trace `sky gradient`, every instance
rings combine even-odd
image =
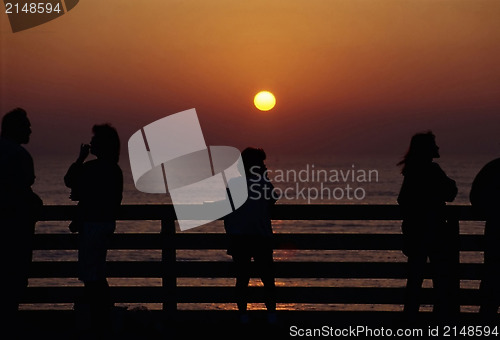
[[[494,0],[268,0],[262,1],[206,0],[180,1],[84,0],[65,15],[48,23],[22,32],[12,33],[5,13],[1,13],[0,107],[3,114],[18,105],[28,111],[34,129],[29,149],[36,154],[77,154],[79,143],[90,141],[91,125],[110,121],[119,130],[125,152],[128,138],[141,127],[167,115],[195,107],[208,145],[231,145],[241,149],[249,145],[264,147],[269,153],[286,155],[303,154],[402,155],[413,133],[430,129],[435,132],[443,153],[463,155],[485,154],[500,155],[500,1]],[[253,105],[253,97],[261,89],[275,93],[277,104],[273,110],[261,113]]]

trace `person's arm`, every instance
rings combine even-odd
[[[67,187],[72,189],[76,187],[80,179],[81,175],[82,168],[85,160],[89,155],[90,147],[88,144],[81,144],[79,156],[75,162],[71,165],[64,177],[64,182]]]
[[[455,181],[447,176],[445,172],[436,164],[436,168],[438,172],[438,176],[439,180],[438,179],[439,190],[441,195],[445,202],[453,202],[458,192],[458,189]]]
[[[21,162],[20,160],[21,165],[21,169],[20,174],[22,177],[22,179],[20,183],[23,187],[28,188],[30,192],[31,190],[31,186],[34,184],[35,180],[35,175],[33,158],[31,156],[27,151],[23,152]]]
[[[458,190],[456,183],[457,182],[445,175],[444,179],[443,180],[443,196],[445,201],[448,202],[453,202],[457,196]]]
[[[73,201],[79,201],[81,198],[81,189],[82,175],[84,171],[84,160],[89,156],[90,146],[87,144],[81,144],[79,156],[75,162],[71,165],[64,177],[64,182],[67,187],[71,189],[70,198]]]
[[[83,164],[76,163],[72,163],[64,177],[64,182],[67,188],[73,189],[76,187],[81,174],[81,171]]]
[[[404,204],[408,202],[408,181],[406,175],[403,179],[403,182],[400,189],[397,199],[398,204],[401,205],[406,205]]]

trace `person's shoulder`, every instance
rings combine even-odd
[[[85,161],[81,166],[82,171],[86,173],[92,174],[92,176],[96,175],[100,173],[106,172],[106,168],[108,168],[98,159],[90,159],[92,160]]]
[[[88,168],[94,168],[99,166],[100,165],[98,161],[98,159],[94,159],[86,161],[82,164],[83,167]]]
[[[430,163],[430,167],[432,167],[434,169],[441,169],[441,167],[438,163],[433,161],[433,162]]]
[[[18,151],[21,156],[22,157],[26,159],[32,160],[32,157],[29,151],[21,145],[18,145]]]
[[[98,162],[98,164],[100,171],[108,173],[111,176],[119,177],[123,177],[123,173],[121,168],[118,162],[112,162],[114,161],[96,159]]]
[[[98,159],[100,158],[96,158],[87,161],[82,165],[89,167],[95,167],[106,168],[119,169],[121,172],[121,169],[118,163],[112,162],[106,160]]]
[[[490,161],[484,165],[483,169],[499,170],[500,170],[500,158],[497,158]]]
[[[500,177],[498,174],[500,173],[500,158],[498,158],[490,161],[483,166],[480,170],[476,176],[475,180],[476,184],[478,181],[482,181],[486,179],[489,179],[496,178]]]
[[[13,153],[29,154],[29,153],[23,146],[8,139],[0,137],[0,148],[4,151],[10,152]]]
[[[13,142],[4,138],[0,138],[0,153],[4,154],[8,158],[17,162],[31,162],[34,160],[28,150],[21,145]]]

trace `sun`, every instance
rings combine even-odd
[[[262,91],[258,93],[257,93],[254,98],[254,104],[256,108],[262,111],[268,111],[275,107],[276,102],[276,98],[275,97],[271,92],[267,91]]]

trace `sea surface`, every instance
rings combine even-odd
[[[270,178],[279,192],[283,194],[277,204],[395,204],[402,179],[400,168],[396,166],[399,157],[323,157],[269,157],[267,164]],[[387,221],[273,221],[273,228],[276,233],[400,233],[400,222]],[[70,157],[34,157],[37,178],[33,189],[43,200],[45,205],[71,205],[76,203],[69,200],[69,189],[64,186],[63,177],[72,161]],[[318,261],[403,262],[407,259],[398,251],[304,251],[276,250],[275,261]],[[448,175],[456,181],[459,190],[456,200],[450,204],[469,205],[468,194],[475,175],[494,156],[478,156],[474,157],[443,157],[437,161]],[[378,287],[404,287],[404,280],[356,279],[277,279],[277,286]],[[172,203],[166,194],[144,194],[135,189],[127,158],[120,162],[124,175],[123,204],[157,204]],[[278,309],[297,310],[401,310],[401,305],[346,305],[324,304],[278,304]],[[161,251],[145,250],[110,250],[108,254],[108,261],[161,261]],[[157,221],[118,221],[116,233],[158,233],[161,227]],[[209,260],[228,261],[232,260],[224,250],[194,251],[177,251],[178,260]],[[34,251],[34,261],[77,261],[77,251]],[[133,278],[109,278],[110,286],[122,286],[161,285],[161,279]],[[178,285],[233,286],[235,279],[178,279]],[[76,279],[47,279],[30,279],[29,286],[82,286],[81,282]],[[69,233],[67,222],[49,222],[38,222],[36,233]],[[181,304],[178,308],[201,309],[236,309],[235,304]],[[461,222],[460,232],[464,234],[481,234],[484,230],[481,222]],[[222,223],[216,221],[186,232],[224,232]],[[482,263],[482,252],[461,252],[461,262]],[[40,308],[72,309],[72,304],[23,305],[23,309]],[[120,304],[129,308],[144,307],[151,309],[161,309],[161,304]],[[478,287],[479,281],[463,281],[461,287]],[[251,304],[249,309],[263,309],[263,304]],[[252,279],[251,285],[261,285],[260,280]],[[427,279],[423,286],[432,287]]]

